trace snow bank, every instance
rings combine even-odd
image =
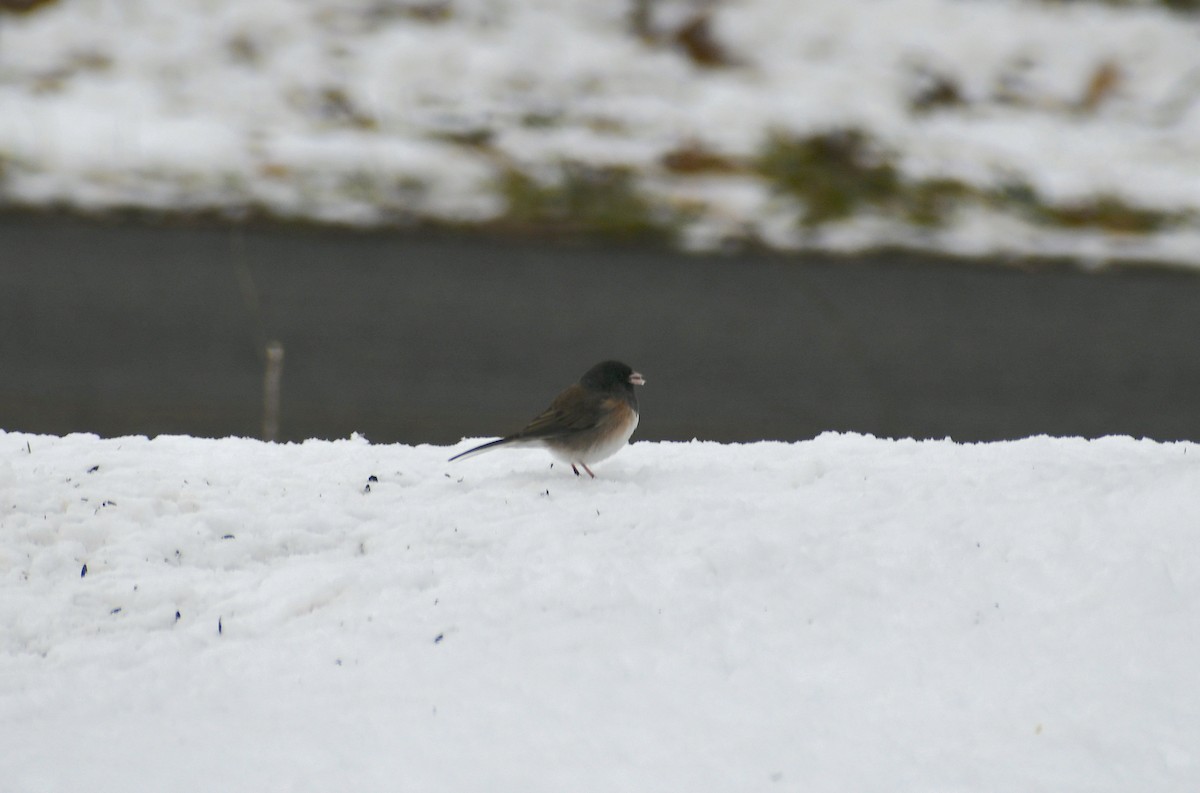
[[[1200,447],[1193,443],[1035,438],[1011,443],[968,445],[828,434],[797,444],[637,443],[597,468],[598,480],[577,479],[538,451],[517,451],[448,464],[451,448],[370,444],[362,438],[281,446],[239,439],[49,437],[0,432],[0,788],[16,791],[357,791],[868,790],[1191,791],[1200,786],[1200,501]]]
[[[71,0],[0,20],[0,190],[8,203],[104,208],[130,206],[169,210],[264,208],[280,216],[368,225],[424,218],[466,223],[496,219],[509,204],[497,185],[513,170],[554,182],[564,162],[629,170],[639,191],[686,219],[685,240],[700,247],[744,237],[786,247],[813,245],[843,249],[899,243],[975,254],[999,251],[1176,259],[1196,263],[1200,198],[1200,62],[1196,17],[1142,4],[894,0],[866,5],[835,0],[664,1],[652,3],[639,33],[631,20],[635,2],[457,0],[453,2],[317,0],[299,5],[278,0]],[[919,229],[868,213],[813,235],[800,230],[797,205],[746,168],[688,176],[663,167],[670,154],[694,145],[737,162],[753,160],[772,131],[809,135],[847,126],[866,130],[912,179],[952,178],[990,191],[1025,184],[1050,203],[1087,202],[1111,195],[1136,207],[1191,214],[1181,223],[1149,235],[1056,229],[969,207],[943,229]],[[690,20],[701,20],[722,67],[705,68],[678,43]]]

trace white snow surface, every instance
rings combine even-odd
[[[1026,440],[978,445],[829,434],[801,443],[636,443],[580,480],[539,451],[517,451],[448,464],[453,448],[371,444],[361,437],[280,446],[244,439],[52,437],[0,431],[0,791],[547,791],[918,791],[1191,792],[1200,780],[1200,445],[1119,438]]]
[[[554,179],[562,162],[632,168],[641,191],[688,214],[685,244],[707,248],[746,235],[786,248],[813,246],[841,249],[900,244],[974,254],[1001,252],[1063,254],[1099,259],[1140,257],[1200,264],[1200,18],[1154,5],[1020,0],[726,0],[662,0],[648,4],[654,42],[634,35],[629,21],[634,2],[591,3],[574,0],[381,0],[367,4],[356,0],[63,0],[27,15],[0,17],[0,156],[5,200],[22,204],[175,209],[268,207],[280,215],[366,225],[426,218],[468,222],[496,218],[506,206],[495,184],[506,168]],[[681,177],[663,170],[662,156],[691,142],[736,159],[754,157],[773,130],[807,135],[845,126],[862,127],[893,153],[909,178],[947,176],[986,188],[1021,181],[1055,204],[1114,196],[1136,206],[1192,213],[1190,220],[1149,236],[1055,230],[997,213],[966,210],[943,230],[921,230],[866,216],[805,235],[796,222],[801,209],[750,174]],[[669,42],[682,23],[703,12],[732,66],[711,70],[698,65]],[[912,97],[938,77],[957,85],[961,106],[927,113],[913,112]]]

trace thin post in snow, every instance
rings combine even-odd
[[[266,344],[265,353],[263,419],[263,441],[274,442],[279,438],[281,381],[284,357],[284,346],[279,340],[272,340]]]

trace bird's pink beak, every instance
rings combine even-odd
[[[634,385],[645,385],[645,379],[641,373],[635,372],[628,377],[628,382]]]

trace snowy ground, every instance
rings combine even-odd
[[[0,791],[556,791],[675,790],[1189,792],[1200,788],[1200,445],[1112,438],[1093,441],[1040,438],[981,446],[829,434],[798,444],[637,443],[597,468],[596,481],[578,480],[534,450],[447,463],[451,448],[371,445],[361,438],[280,446],[239,439],[47,437],[0,431]]]
[[[705,248],[732,239],[849,249],[900,243],[960,252],[1065,253],[1093,258],[1144,257],[1200,264],[1200,19],[1155,5],[955,0],[890,0],[870,3],[824,0],[658,0],[639,26],[630,21],[635,2],[591,3],[574,0],[311,0],[61,0],[29,14],[0,17],[0,198],[5,204],[243,212],[256,207],[281,216],[369,225],[431,219],[455,222],[494,221],[512,208],[503,180],[514,172],[551,184],[578,166],[626,168],[651,211],[682,221],[684,243]],[[797,222],[804,208],[737,163],[753,161],[772,132],[803,136],[843,127],[862,128],[910,179],[950,177],[992,192],[1017,184],[1055,207],[1115,198],[1133,207],[1183,214],[1158,232],[1069,231],[970,200],[941,228],[918,230],[885,213],[867,211],[806,234]],[[693,172],[666,165],[687,150],[717,159]]]

